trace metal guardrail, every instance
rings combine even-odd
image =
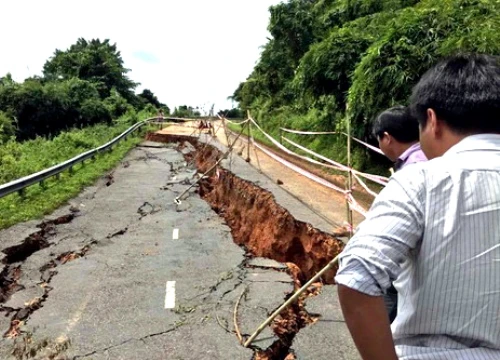
[[[38,183],[43,183],[43,181],[53,176],[55,176],[68,169],[72,169],[76,164],[81,163],[90,158],[94,158],[98,154],[106,151],[121,140],[126,138],[130,134],[147,123],[158,119],[158,117],[154,117],[142,121],[135,124],[121,134],[105,144],[74,157],[64,162],[41,171],[4,184],[0,186],[0,198],[15,192],[22,192],[25,188]]]

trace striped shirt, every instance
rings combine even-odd
[[[398,293],[398,314],[391,326],[398,356],[402,360],[449,360],[500,359],[500,135],[484,134],[466,137],[440,158],[406,167],[392,177],[388,185],[378,196],[364,221],[341,255],[336,282],[369,295],[381,296],[393,281]]]

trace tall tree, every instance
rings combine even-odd
[[[43,68],[43,75],[48,80],[68,79],[74,77],[84,80],[90,81],[98,85],[99,93],[102,99],[107,98],[110,94],[113,87],[124,97],[133,103],[135,96],[133,91],[138,84],[129,79],[127,75],[129,69],[125,68],[121,55],[117,48],[116,44],[111,44],[108,39],[102,41],[98,39],[93,39],[90,41],[81,38],[66,51],[56,50],[52,58],[47,61]]]
[[[152,91],[148,89],[144,89],[141,93],[136,96],[140,99],[139,100],[143,103],[143,106],[150,104],[154,106],[155,108],[159,109],[163,109],[166,114],[170,114],[170,110],[166,104],[160,102],[157,97]]]

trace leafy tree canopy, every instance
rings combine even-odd
[[[125,68],[121,55],[117,48],[116,44],[110,44],[109,40],[102,41],[98,39],[93,39],[90,41],[81,38],[68,49],[64,51],[56,50],[52,58],[47,61],[43,68],[43,75],[48,80],[68,79],[74,77],[96,83],[99,89],[100,96],[103,99],[109,96],[112,88],[116,88],[119,93],[126,98],[131,98],[133,95],[133,90],[138,84],[129,79],[127,74],[130,70]]]
[[[81,127],[99,123],[106,123],[125,115],[133,120],[137,111],[162,108],[168,114],[168,107],[159,101],[152,91],[145,89],[139,96],[133,92],[137,84],[127,77],[129,70],[125,68],[116,44],[112,44],[107,40],[94,39],[90,41],[79,39],[67,51],[56,50],[53,56],[44,65],[42,77],[37,76],[27,79],[22,83],[15,83],[10,73],[0,78],[0,144],[14,135],[20,140],[42,136],[54,136],[62,130],[74,127]]]

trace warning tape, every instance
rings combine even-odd
[[[292,145],[308,153],[329,163],[337,167],[338,170],[345,171],[353,171],[351,172],[372,181],[384,186],[387,184],[388,178],[381,176],[370,174],[364,173],[354,169],[348,167],[340,163],[336,162],[317,153],[292,141],[292,140],[282,137],[282,139],[286,141]]]
[[[225,119],[225,121],[227,121],[229,123],[236,125],[243,125],[250,121],[251,120],[247,119],[243,121],[230,121],[232,120]]]
[[[351,192],[341,188],[320,177],[313,174],[286,160],[257,143],[253,138],[249,139],[240,138],[247,143],[250,143],[270,157],[277,161],[283,165],[300,174],[322,185],[345,195],[350,208],[360,214],[366,217],[367,211],[356,201]],[[299,155],[294,153],[275,140],[273,137],[268,134],[249,116],[249,119],[259,130],[265,136],[275,145],[279,148],[298,157],[302,157]],[[311,152],[328,162],[333,163],[335,168],[343,168],[349,170],[349,168],[344,165],[317,154],[304,147],[304,151]],[[355,170],[351,169],[360,175],[369,175],[375,177],[379,177],[374,175],[362,173]],[[284,136],[283,139],[288,140]],[[302,146],[296,144],[300,147]],[[307,157],[303,157],[308,159]],[[325,164],[319,163],[325,165]]]
[[[361,140],[354,137],[351,137],[353,140],[376,152],[379,154],[384,155],[384,154],[379,148],[365,142]],[[344,133],[346,136],[348,135]]]
[[[315,175],[311,173],[284,159],[270,151],[256,142],[252,141],[252,144],[272,158],[291,169],[300,174],[318,183],[341,193],[345,194],[346,192],[345,190],[331,183],[326,180]]]
[[[375,197],[378,196],[378,193],[377,193],[372,190],[362,181],[360,177],[353,173],[353,175],[359,184],[364,188],[367,193]]]
[[[340,170],[346,171],[350,171],[350,168],[340,163],[334,161],[315,152],[301,145],[296,143],[291,140],[284,137],[282,137],[282,139],[294,146],[310,154],[327,162],[335,166]]]
[[[337,134],[341,134],[338,132],[322,132],[304,131],[295,130],[284,128],[280,128],[281,131],[294,134],[307,135],[322,135]]]
[[[319,135],[338,134],[342,134],[346,136],[350,136],[347,133],[343,132],[321,132],[303,131],[295,130],[284,128],[280,128],[282,131],[295,134],[304,135]],[[351,136],[351,139],[363,145],[371,150],[376,152],[382,155],[384,155],[382,151],[379,148],[359,139]]]
[[[248,119],[240,121],[232,121],[224,117],[222,117],[219,113],[217,116],[220,120],[228,122],[232,124],[238,125],[242,125],[245,124],[251,120],[249,119]]]
[[[353,194],[347,194],[347,199],[349,203],[350,208],[358,213],[363,216],[366,217],[367,213],[367,209],[366,211],[355,199],[352,195]]]

